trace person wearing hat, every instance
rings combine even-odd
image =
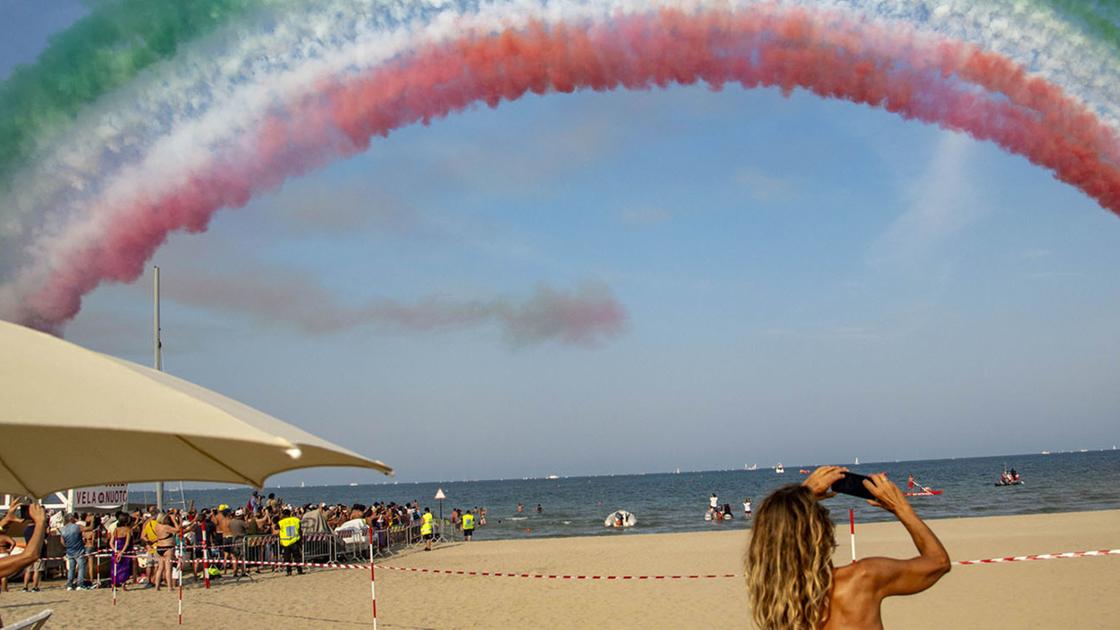
[[[238,577],[242,575],[248,576],[246,568],[243,564],[239,566],[239,562],[243,556],[243,545],[246,534],[246,530],[247,526],[244,518],[245,514],[243,509],[238,508],[227,522],[228,538],[226,542],[229,546],[227,547],[234,571],[234,577]]]
[[[301,561],[301,553],[302,541],[300,529],[300,518],[293,516],[291,508],[285,507],[281,513],[282,518],[277,525],[276,533],[279,537],[283,562],[290,563],[286,568],[286,572],[289,577],[292,571],[292,565]],[[303,566],[297,566],[298,574],[303,575]]]

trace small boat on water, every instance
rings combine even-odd
[[[993,484],[997,487],[1022,485],[1023,481],[1017,471],[1014,468],[1008,469],[1006,465],[998,481]]]
[[[944,491],[940,489],[934,489],[918,482],[912,474],[908,476],[907,485],[907,489],[904,495],[909,497],[918,496],[935,496],[943,494]]]
[[[637,518],[631,513],[625,510],[617,510],[604,519],[604,526],[610,528],[628,528],[637,525]]]
[[[783,474],[785,471],[784,466],[780,463],[778,463],[774,468],[774,472],[778,474]]]
[[[745,467],[746,470],[751,471],[757,470],[757,464],[752,464],[750,465]]]

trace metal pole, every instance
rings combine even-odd
[[[153,340],[154,346],[153,367],[157,370],[162,370],[160,327],[160,270],[158,266],[153,266],[154,295],[153,318]],[[156,500],[156,506],[158,511],[163,511],[163,493],[164,485],[162,481],[158,481],[155,488]]]

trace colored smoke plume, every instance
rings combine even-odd
[[[19,320],[44,328],[56,328],[79,311],[81,297],[104,280],[131,281],[171,230],[203,231],[216,209],[243,206],[254,194],[337,158],[366,150],[372,138],[413,123],[425,123],[481,102],[493,107],[524,95],[581,90],[642,89],[703,82],[716,89],[731,81],[747,88],[776,87],[787,93],[799,87],[826,98],[841,98],[989,140],[1048,169],[1114,212],[1120,212],[1120,172],[1116,169],[1116,135],[1056,86],[1032,77],[1010,59],[962,43],[945,40],[920,41],[831,13],[759,9],[741,13],[717,11],[688,14],[669,10],[614,19],[607,23],[535,23],[524,29],[468,34],[456,41],[423,47],[351,80],[322,79],[306,96],[276,109],[239,148],[213,155],[209,164],[141,189],[126,200],[91,212],[101,220],[79,231],[80,238],[61,239],[67,246],[41,289],[20,303]]]
[[[371,326],[407,333],[426,332],[492,325],[497,325],[511,345],[520,346],[548,342],[592,346],[621,334],[625,329],[628,318],[626,310],[605,284],[587,283],[573,291],[564,291],[541,284],[526,299],[500,298],[457,300],[445,297],[427,297],[408,304],[385,298],[379,298],[355,305],[345,304],[319,283],[304,275],[228,270],[219,275],[185,275],[168,284],[164,292],[168,299],[184,304],[246,315],[265,324],[285,324],[311,334],[325,334],[366,326]]]

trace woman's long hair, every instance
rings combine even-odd
[[[835,546],[834,529],[827,509],[814,497],[809,489],[800,485],[790,485],[779,488],[765,499],[755,515],[745,570],[755,625],[764,630],[817,630],[828,618],[830,592],[833,578],[831,556]]]

